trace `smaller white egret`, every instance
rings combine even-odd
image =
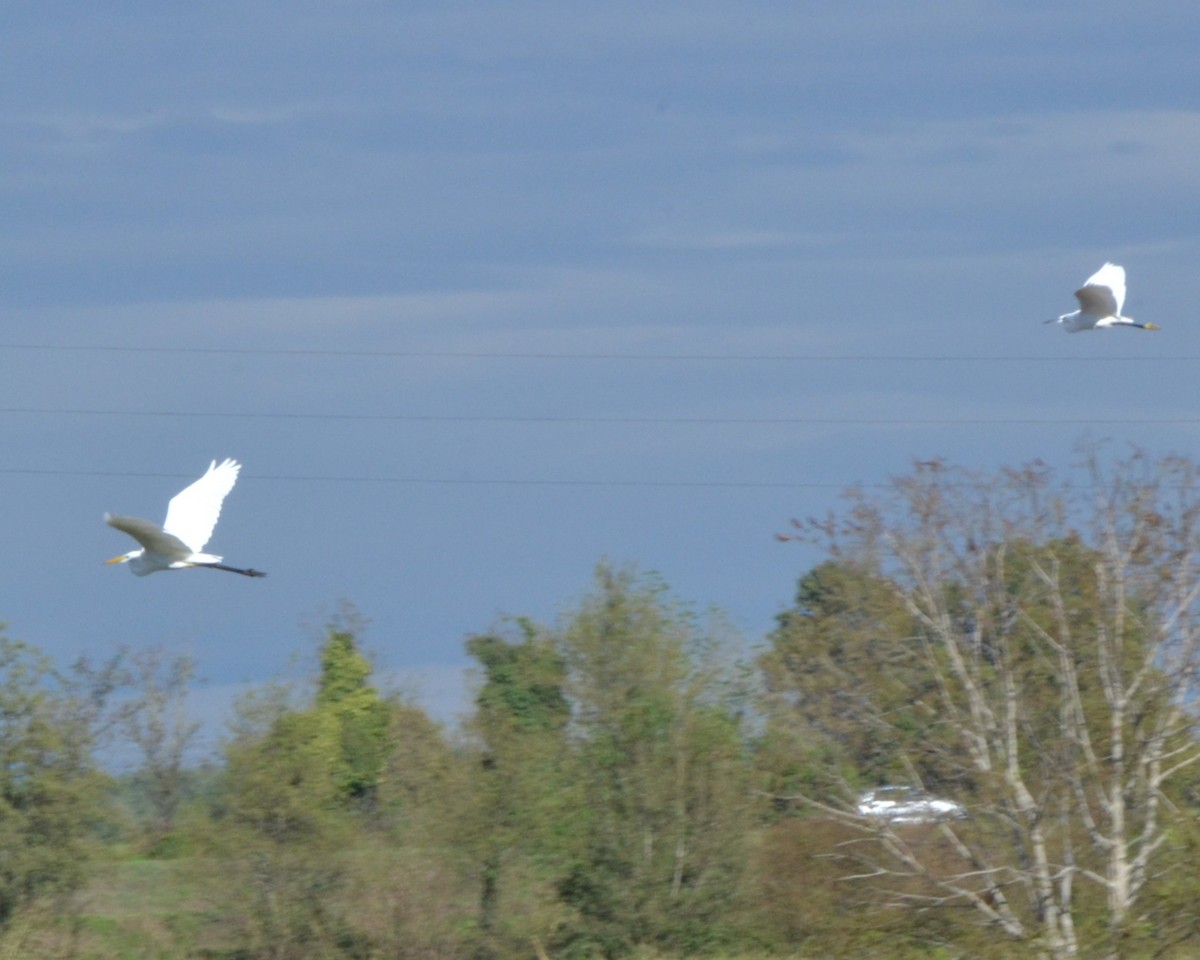
[[[1159,330],[1159,326],[1152,323],[1142,323],[1121,315],[1125,294],[1125,271],[1123,267],[1107,262],[1074,293],[1080,304],[1080,309],[1047,321],[1059,324],[1069,333],[1120,326],[1134,327],[1146,330]]]
[[[133,574],[143,576],[159,571],[195,567],[206,567],[254,577],[266,576],[263,572],[223,565],[221,556],[200,552],[210,538],[217,522],[223,501],[236,482],[241,465],[228,457],[219,466],[214,459],[204,475],[169,500],[166,518],[162,527],[144,519],[105,514],[104,519],[111,526],[128,534],[141,544],[143,548],[109,559],[106,564],[128,563]]]

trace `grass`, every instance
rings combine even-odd
[[[23,913],[0,944],[0,959],[38,957],[47,960],[178,960],[185,957],[219,958],[231,955],[220,924],[193,878],[194,863],[184,860],[157,860],[131,859],[105,864],[95,872],[87,885],[65,902],[44,903]]]

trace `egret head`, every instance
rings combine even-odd
[[[141,548],[112,558],[103,562],[108,565],[127,563],[135,560],[140,557],[144,552]]]
[[[127,563],[131,572],[135,575],[141,577],[157,571],[167,569],[169,565],[154,555],[147,556],[145,549],[137,549],[125,554],[117,556],[105,561],[106,564],[118,564]]]

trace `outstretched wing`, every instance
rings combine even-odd
[[[241,465],[231,459],[226,459],[219,465],[212,461],[208,470],[203,476],[172,498],[169,503],[163,530],[184,543],[193,552],[200,552],[210,538],[219,517],[223,501],[235,485]]]
[[[165,531],[152,522],[143,519],[116,515],[106,513],[103,518],[111,526],[133,537],[147,552],[169,557],[185,557],[190,555],[193,551],[177,537]]]
[[[1086,281],[1084,286],[1075,293],[1084,312],[1100,317],[1120,316],[1125,296],[1125,270],[1120,266],[1107,262]]]

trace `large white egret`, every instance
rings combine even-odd
[[[1126,290],[1124,267],[1107,262],[1074,293],[1080,304],[1080,309],[1047,321],[1059,324],[1069,333],[1120,326],[1134,327],[1146,330],[1157,330],[1161,328],[1154,323],[1142,323],[1121,315]]]
[[[161,527],[147,520],[105,513],[104,519],[111,526],[128,534],[141,544],[143,548],[109,559],[106,564],[128,563],[133,574],[143,576],[159,571],[197,567],[206,567],[254,577],[266,576],[263,572],[223,565],[221,556],[200,552],[210,538],[217,522],[223,501],[235,484],[241,467],[236,461],[228,458],[218,465],[214,459],[204,475],[173,497],[169,502],[165,521]]]

